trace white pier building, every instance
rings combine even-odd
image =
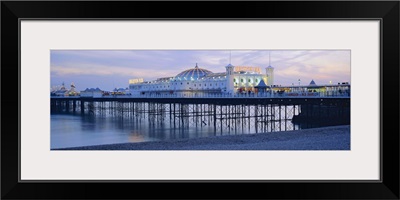
[[[234,66],[230,64],[225,67],[225,72],[214,73],[204,68],[199,67],[196,62],[195,67],[186,70],[174,76],[158,78],[155,80],[149,81],[145,81],[141,78],[133,79],[129,79],[129,88],[132,95],[167,94],[176,94],[183,95],[187,94],[191,95],[202,94],[224,94],[247,93],[253,93],[257,92],[257,88],[255,88],[261,81],[261,80],[269,86],[274,85],[274,67],[269,66],[265,69],[266,74],[263,74],[260,67]]]

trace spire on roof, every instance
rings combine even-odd
[[[271,66],[270,61],[270,50],[269,53],[269,66]]]
[[[267,68],[273,68],[271,65],[271,53],[270,55],[271,52],[269,50],[269,64]]]
[[[229,64],[231,64],[231,51],[230,51]]]

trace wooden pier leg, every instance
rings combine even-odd
[[[243,103],[241,106],[241,118],[242,118],[241,122],[242,128],[242,132],[244,129],[244,124],[246,119],[245,118],[245,111]]]
[[[273,119],[271,125],[271,131],[274,131],[275,129],[276,120],[275,122],[276,118],[275,113],[275,105],[272,105],[271,103],[271,113],[272,111],[271,116],[272,114],[271,119]]]
[[[135,115],[135,102],[132,102],[132,113],[131,117],[134,117]]]
[[[70,102],[71,101],[67,100],[65,102],[66,113],[69,113],[69,106]]]
[[[245,105],[245,111],[247,114],[247,120],[245,126],[249,128],[249,130],[250,132],[250,130],[249,126],[250,128],[251,122],[251,118],[253,117],[251,111],[251,105]]]
[[[281,126],[281,104],[279,104],[279,131],[282,131]]]
[[[118,113],[121,118],[124,116],[124,103],[122,102],[118,102],[118,107],[119,113]]]
[[[213,104],[213,115],[214,129],[215,133],[216,131],[216,119],[217,121],[216,117],[216,113],[217,115],[216,110],[216,104]]]
[[[221,136],[223,132],[223,108],[221,104],[220,106],[220,118],[221,132]]]
[[[270,121],[272,117],[271,108],[270,104],[267,104],[266,109],[267,109],[267,113],[266,126],[267,132],[271,132],[270,131],[269,127],[271,123],[271,121]]]
[[[81,101],[80,105],[81,109],[81,114],[84,115],[85,111],[85,105],[84,107],[85,102],[81,100],[80,103]]]
[[[285,123],[285,132],[287,129],[287,105],[285,105],[285,119],[284,117]]]
[[[176,126],[176,103],[174,103],[173,106],[173,113],[174,119],[173,117],[174,125],[174,129]]]
[[[171,104],[170,102],[169,105],[169,113],[170,123],[172,118]]]
[[[258,110],[258,105],[255,105],[255,129],[257,134],[258,132],[258,113],[259,115]]]
[[[183,104],[180,104],[180,116],[182,124],[182,128],[184,125],[183,112]]]
[[[237,126],[239,125],[240,121],[240,117],[239,113],[240,109],[240,105],[235,105],[235,111],[234,109],[235,115],[234,114],[235,122],[235,134],[237,131]]]
[[[199,112],[198,108],[199,106],[198,104],[194,104],[193,107],[193,111],[192,113],[194,114],[193,119],[195,122],[195,126],[198,127],[199,116]],[[202,128],[202,124],[200,121],[201,124],[200,124]],[[201,109],[201,104],[200,107]],[[201,119],[200,120],[201,122]]]

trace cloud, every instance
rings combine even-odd
[[[160,77],[165,77],[174,76],[182,71],[194,67],[197,62],[199,67],[207,69],[214,72],[225,72],[225,67],[229,62],[230,50],[154,50],[51,50],[51,77],[53,82],[62,82],[62,80],[71,80],[80,78],[82,85],[89,85],[94,82],[101,82],[106,79],[120,81],[119,84],[125,84],[129,78],[143,78],[146,80],[153,80]],[[275,69],[275,84],[288,85],[296,83],[299,78],[303,81],[314,79],[317,83],[321,83],[348,81],[350,82],[350,51],[338,51],[328,50],[313,51],[303,50],[299,51],[287,50],[247,50],[243,51],[231,50],[231,64],[238,66],[257,66],[263,68],[263,73],[270,62]],[[90,79],[91,82],[84,83],[84,79]],[[271,53],[271,59],[268,57]]]
[[[65,77],[68,76],[83,76],[81,75],[99,76],[99,78],[106,76],[112,76],[117,77],[119,76],[135,78],[139,77],[144,78],[150,79],[155,76],[162,77],[166,75],[166,71],[162,71],[158,69],[151,69],[151,68],[136,70],[129,67],[108,66],[100,65],[93,65],[79,64],[72,67],[60,66],[51,66],[51,72],[53,76]]]

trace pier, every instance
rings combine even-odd
[[[216,129],[226,129],[230,131],[244,128],[250,124],[256,128],[256,131],[274,131],[274,129],[287,130],[287,122],[290,121],[298,123],[310,123],[310,122],[329,125],[350,124],[350,96],[286,96],[282,95],[273,97],[252,96],[240,97],[229,96],[199,97],[148,96],[89,97],[51,97],[51,113],[65,113],[100,116],[110,116],[124,118],[140,119],[141,120],[146,119],[152,124],[160,124],[168,121],[175,127],[181,127],[196,126],[194,127],[212,126]]]

